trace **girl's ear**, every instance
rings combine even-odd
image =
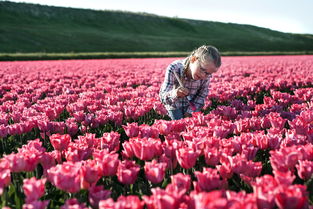
[[[190,59],[190,60],[192,63],[196,61],[197,59],[197,57],[196,56],[192,56]]]

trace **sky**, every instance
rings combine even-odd
[[[56,6],[102,10],[117,10],[137,12],[144,12],[163,16],[172,17],[185,18],[199,20],[215,21],[227,23],[249,24],[283,32],[313,34],[313,0],[156,0],[152,1],[146,0],[21,0],[11,0],[9,1],[32,3],[45,5]]]

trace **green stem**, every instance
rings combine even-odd
[[[130,194],[133,194],[133,189],[134,185],[132,183],[130,186]]]

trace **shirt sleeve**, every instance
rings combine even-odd
[[[189,105],[187,112],[190,113],[199,111],[203,108],[206,97],[208,96],[209,90],[210,79],[211,77],[207,78],[200,87],[197,93],[191,102],[196,106],[196,110],[194,112]]]
[[[175,106],[175,102],[176,102],[178,98],[176,94],[176,91],[174,91],[175,86],[174,83],[175,80],[174,73],[173,73],[176,68],[176,65],[172,63],[167,67],[165,75],[165,78],[160,90],[159,94],[161,101],[164,105],[168,105],[176,107]]]

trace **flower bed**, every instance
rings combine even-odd
[[[170,121],[158,97],[158,93],[167,66],[174,58],[95,60],[4,62],[0,63],[0,181],[1,206],[13,208],[107,208],[186,208],[190,209],[209,208],[312,208],[313,198],[313,56],[269,56],[265,57],[224,57],[221,69],[213,76],[204,110],[180,121]]]

